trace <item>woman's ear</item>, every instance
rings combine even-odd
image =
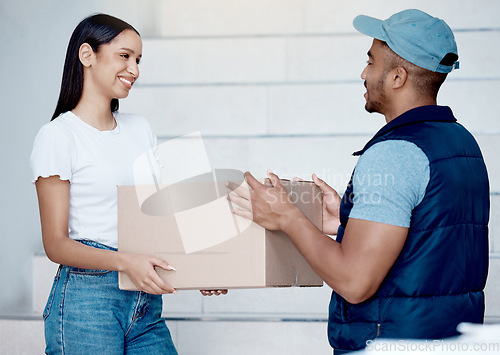
[[[88,43],[84,43],[80,46],[79,53],[79,59],[83,66],[85,67],[89,67],[92,65],[95,55],[95,53],[92,48]]]

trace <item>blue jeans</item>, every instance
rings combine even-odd
[[[55,278],[43,315],[45,326],[46,354],[145,354],[152,355],[177,354],[169,331],[164,320],[161,316],[162,308],[162,299],[160,295],[153,295],[137,291],[123,291],[118,288],[118,275],[116,271],[82,269],[65,266],[60,266]],[[102,249],[117,250],[95,242],[80,241],[85,244]]]

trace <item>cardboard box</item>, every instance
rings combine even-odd
[[[323,282],[293,245],[287,235],[280,231],[268,231],[254,223],[231,213],[231,206],[226,196],[229,191],[224,184],[229,174],[221,174],[217,172],[167,186],[144,185],[140,186],[118,186],[118,250],[123,251],[151,254],[160,257],[176,268],[176,272],[156,268],[159,275],[176,289],[215,289],[305,286],[322,286]],[[282,180],[294,203],[321,231],[322,227],[322,194],[313,182],[294,182]],[[125,273],[119,272],[119,289],[136,290],[135,286]],[[230,180],[241,179],[241,173]]]

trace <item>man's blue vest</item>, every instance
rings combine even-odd
[[[330,302],[328,331],[330,344],[336,349],[354,350],[364,348],[367,340],[379,338],[408,339],[439,339],[457,335],[456,326],[461,322],[482,323],[484,314],[484,290],[488,269],[489,181],[481,152],[474,138],[464,127],[457,123],[449,107],[435,106],[424,106],[410,110],[387,124],[355,155],[360,155],[373,145],[384,140],[404,140],[416,144],[426,155],[430,164],[430,179],[422,202],[414,208],[406,242],[398,258],[375,294],[367,300],[359,304],[350,304],[334,291]],[[352,178],[341,201],[340,212],[341,225],[338,230],[337,241],[341,242],[353,202]]]

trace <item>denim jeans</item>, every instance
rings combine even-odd
[[[162,308],[162,299],[160,295],[153,295],[138,291],[126,291],[118,289],[118,275],[116,271],[82,269],[65,266],[60,266],[55,278],[43,315],[45,326],[46,354],[145,354],[152,355],[177,354],[169,331],[164,320],[161,316]],[[95,242],[81,241],[83,243],[97,248],[117,250]]]

